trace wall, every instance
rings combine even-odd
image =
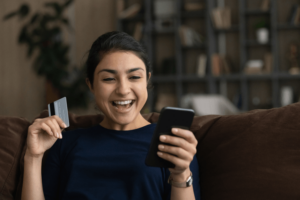
[[[11,116],[17,116],[26,118],[31,120],[44,109],[46,108],[45,93],[45,81],[43,77],[39,77],[32,71],[32,60],[26,59],[26,47],[18,45],[17,40],[22,23],[18,18],[13,18],[7,21],[2,20],[4,15],[18,8],[24,1],[18,0],[0,1],[0,79],[0,115]],[[72,63],[79,67],[83,64],[85,58],[84,56],[90,47],[93,41],[99,36],[104,33],[115,29],[115,8],[114,1],[110,0],[91,0],[87,1],[75,1],[74,5],[65,13],[69,16],[74,27],[74,31],[70,32],[65,32],[66,39],[71,45],[70,59],[72,59]],[[26,2],[31,6],[32,10],[43,9],[43,3],[51,0],[27,0]],[[95,112],[93,107],[94,103],[92,102],[89,110],[76,109],[71,111],[80,114]]]

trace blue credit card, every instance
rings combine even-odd
[[[65,124],[69,127],[69,122],[68,111],[66,97],[64,97],[60,99],[55,101],[52,103],[48,104],[48,110],[49,116],[56,115],[62,119]]]

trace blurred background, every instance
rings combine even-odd
[[[300,101],[300,0],[132,0],[91,0],[87,1],[71,0],[34,0],[20,1],[0,1],[0,11],[2,19],[0,23],[0,115],[24,117],[31,120],[43,110],[47,108],[47,104],[65,96],[67,97],[69,111],[79,114],[91,114],[98,113],[92,96],[84,82],[84,63],[89,49],[93,41],[103,33],[114,30],[126,31],[145,46],[153,68],[152,85],[147,103],[141,112],[145,113],[158,111],[165,106],[187,107],[195,109],[197,115],[216,114],[235,114],[255,109],[267,109],[283,106]]]

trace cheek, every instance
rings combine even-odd
[[[136,90],[140,99],[147,100],[148,96],[148,92],[146,87],[148,86],[145,84],[139,84],[136,86]]]
[[[99,84],[98,84],[96,89],[95,87],[95,95],[96,101],[107,101],[107,100],[109,97],[111,93],[111,91],[110,87],[104,86],[103,84]]]

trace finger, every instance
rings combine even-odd
[[[62,138],[61,131],[62,131],[56,119],[54,117],[52,118],[51,119],[52,124],[55,126],[56,133],[58,134],[59,138]]]
[[[170,144],[175,146],[180,147],[184,149],[189,152],[194,153],[196,153],[196,146],[194,144],[190,143],[186,140],[182,138],[176,136],[162,135],[160,137],[160,141],[165,143]]]
[[[56,115],[51,116],[54,117],[57,121],[58,124],[62,129],[67,128],[67,127],[63,120],[59,117]]]
[[[158,144],[158,148],[161,152],[166,153],[172,154],[176,156],[177,156],[177,157],[190,162],[193,160],[193,155],[189,152],[179,147],[170,146],[168,145],[164,145],[160,144],[159,146]]]
[[[181,137],[185,139],[190,143],[198,145],[197,144],[198,142],[194,134],[189,130],[182,129],[178,128],[172,128],[172,133],[177,136]]]
[[[56,129],[55,124],[51,121],[52,120],[48,118],[47,120],[46,118],[46,121],[44,123],[49,126],[49,127],[53,133],[54,135],[54,137],[59,138],[60,137],[59,134]]]
[[[54,137],[55,137],[55,134],[54,133],[48,125],[44,122],[42,122],[40,126],[42,130],[49,134],[50,135]]]
[[[158,156],[168,161],[169,161],[179,168],[184,169],[188,168],[190,164],[191,163],[187,161],[170,154],[162,152],[158,151],[160,152],[157,152]]]

